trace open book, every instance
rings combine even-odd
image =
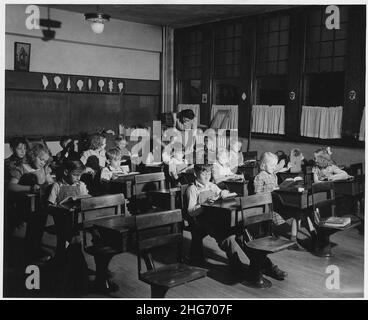
[[[229,193],[224,196],[220,197],[223,199],[232,199],[238,196],[239,195],[235,192],[231,192],[233,193]]]
[[[295,187],[299,187],[299,186],[303,185],[304,181],[304,179],[302,177],[298,176],[294,178],[288,178],[283,181],[279,186],[280,189]]]
[[[79,196],[67,197],[59,203],[59,206],[63,207],[67,209],[71,209],[80,206],[80,200],[84,198],[89,198],[93,196],[89,195],[81,195]]]
[[[324,226],[333,227],[338,227],[336,228],[343,227],[344,227],[350,224],[351,224],[351,218],[349,217],[329,217],[329,218],[322,222]]]
[[[242,177],[231,177],[227,179],[226,178],[225,182],[244,182],[244,178]]]
[[[257,160],[255,159],[247,159],[249,160],[245,160],[241,166],[255,166],[257,164]]]

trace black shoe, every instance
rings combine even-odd
[[[272,282],[265,278],[264,278],[262,273],[258,270],[254,270],[249,272],[247,277],[245,281],[243,281],[244,284],[249,287],[256,288],[269,288],[272,286]]]
[[[286,272],[279,269],[277,265],[272,265],[271,267],[265,270],[264,274],[273,278],[277,280],[283,280],[287,277],[287,273]]]

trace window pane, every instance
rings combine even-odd
[[[281,76],[280,75],[276,76],[259,78],[257,80],[257,90],[256,103],[264,105],[285,105],[286,101],[286,76]]]
[[[274,32],[269,34],[269,46],[275,46],[279,44],[279,38],[278,40],[279,34],[279,33]]]
[[[288,16],[284,16],[280,18],[280,30],[285,30],[289,29],[289,18]]]
[[[347,31],[348,27],[347,23],[341,23],[340,25],[340,29],[336,29],[335,32],[335,38],[338,39],[346,39],[347,37]]]
[[[340,40],[342,41],[336,41],[335,44],[335,51],[334,55],[337,56],[341,56],[346,54],[346,41],[344,40]]]
[[[279,44],[282,45],[287,45],[289,41],[289,32],[287,31],[282,31],[284,32],[280,32],[280,40]]]
[[[309,14],[309,25],[312,26],[319,26],[321,23],[322,14],[322,10],[318,9],[316,10],[315,10]]]
[[[317,59],[311,59],[306,61],[306,72],[309,73],[314,73],[319,71],[319,60]]]
[[[270,32],[277,31],[279,30],[279,18],[277,17],[273,18],[270,21]]]
[[[326,43],[321,43],[321,48],[320,55],[321,57],[325,57],[332,56],[332,47],[333,49],[332,44],[334,43],[330,42],[324,42]]]
[[[334,58],[334,71],[344,71],[344,64],[345,58],[343,57],[336,57],[338,58]]]
[[[287,62],[285,61],[279,61],[278,64],[278,74],[286,74],[287,72]]]
[[[344,90],[345,78],[343,72],[331,72],[326,74],[320,74],[310,75],[306,77],[306,92],[305,101],[307,105],[314,106],[318,106],[327,107],[343,105],[344,101]]]
[[[316,42],[320,41],[320,27],[313,27],[310,29],[309,36],[309,42]]]
[[[333,40],[334,29],[330,30],[326,28],[322,28],[322,35],[321,40],[324,41],[329,41]]]
[[[278,56],[277,55],[278,48],[276,47],[271,47],[273,48],[269,48],[268,53],[268,59],[269,61],[273,61],[277,60]]]
[[[288,57],[288,46],[282,46],[284,47],[279,47],[279,57],[277,57],[281,60],[286,60]]]
[[[276,74],[277,72],[277,62],[269,62],[268,65],[268,73],[271,74]]]
[[[332,58],[321,58],[320,61],[320,72],[327,72],[332,71]]]
[[[349,17],[348,16],[348,7],[343,6],[339,6],[340,10],[340,22],[347,22]]]

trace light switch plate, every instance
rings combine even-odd
[[[202,93],[202,103],[207,103],[207,93]]]

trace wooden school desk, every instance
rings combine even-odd
[[[230,192],[234,192],[238,194],[240,196],[247,196],[248,194],[248,185],[249,181],[245,180],[240,181],[234,180],[228,180],[224,182]]]
[[[238,172],[244,174],[245,179],[253,179],[259,172],[259,166],[257,161],[256,163],[252,163],[246,164],[243,165],[238,167]]]
[[[352,197],[355,204],[355,208],[356,210],[355,214],[359,217],[361,217],[360,210],[361,212],[361,204],[364,197],[364,187],[365,189],[364,180],[359,182],[359,180],[354,178],[354,179],[345,180],[337,181],[334,182],[335,192],[337,196],[347,196]],[[363,219],[364,217],[364,207],[363,209]]]
[[[135,176],[141,174],[138,172],[131,172],[129,173],[121,176],[116,179],[109,181],[113,185],[112,189],[117,191],[118,192],[122,192],[126,198],[126,199],[130,199],[134,194],[134,190],[133,188]]]

